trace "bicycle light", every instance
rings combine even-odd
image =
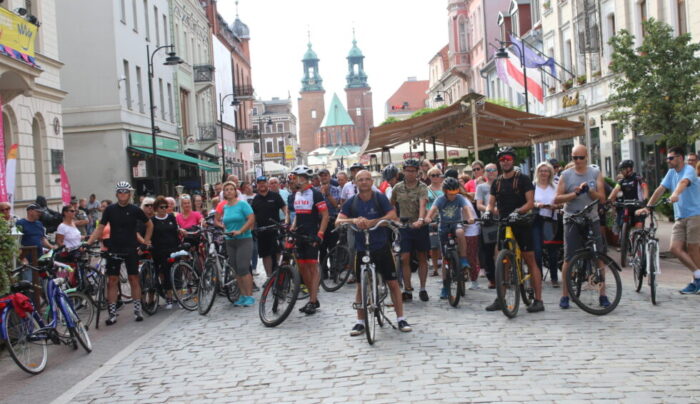
[[[370,262],[370,257],[367,255],[366,255],[362,257],[362,262],[366,264]]]

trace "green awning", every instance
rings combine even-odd
[[[220,171],[220,166],[214,163],[199,159],[180,153],[168,151],[161,150],[157,150],[157,155],[161,157],[177,160],[189,163],[198,165],[201,170],[214,172],[215,171]],[[148,154],[152,154],[152,149],[145,148],[141,147],[130,147],[130,148],[143,153]]]

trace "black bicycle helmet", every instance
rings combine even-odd
[[[404,161],[404,163],[403,167],[405,168],[409,167],[413,167],[417,169],[420,167],[420,164],[418,160],[416,159],[412,159],[412,158]]]
[[[444,176],[445,178],[450,177],[458,180],[459,174],[458,170],[454,169],[448,169],[444,174]]]
[[[351,172],[353,170],[364,170],[366,169],[364,165],[358,162],[354,163],[353,163],[350,168]]]
[[[460,187],[459,181],[457,179],[450,177],[446,177],[443,182],[442,187],[443,191],[459,191]]]
[[[510,155],[515,159],[516,157],[516,153],[514,148],[510,146],[505,146],[498,149],[497,158],[499,158],[505,155]]]
[[[388,164],[382,171],[382,179],[386,181],[389,181],[397,177],[399,173],[398,169],[392,164]]]
[[[618,165],[618,170],[621,170],[627,168],[634,168],[634,162],[631,160],[622,160]]]

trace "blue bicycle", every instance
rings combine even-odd
[[[15,310],[14,304],[15,300],[10,296],[0,298],[0,302],[4,307],[0,315],[0,336],[4,340],[12,358],[21,369],[31,374],[37,374],[43,371],[47,363],[48,343],[71,345],[74,349],[78,349],[79,343],[89,354],[92,350],[92,344],[85,326],[78,316],[68,295],[62,290],[61,285],[67,281],[63,278],[52,278],[55,272],[53,257],[54,252],[50,251],[39,259],[40,268],[27,265],[20,266],[14,273],[18,273],[28,270],[36,271],[45,277],[50,276],[46,281],[44,291],[49,313],[46,324],[30,300],[25,302],[24,310]],[[11,287],[14,293],[28,294],[34,287],[30,282],[21,281]]]

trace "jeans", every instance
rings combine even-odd
[[[489,244],[485,244],[482,237],[479,237],[479,257],[480,266],[485,270],[487,278],[490,282],[495,282],[495,259],[494,261],[496,243]]]
[[[544,275],[543,264],[543,249],[547,249],[549,261],[546,265],[550,272],[552,281],[558,281],[558,257],[561,246],[560,244],[544,244],[544,236],[543,232],[545,220],[540,216],[536,214],[533,224],[533,239],[535,256],[537,264]]]

